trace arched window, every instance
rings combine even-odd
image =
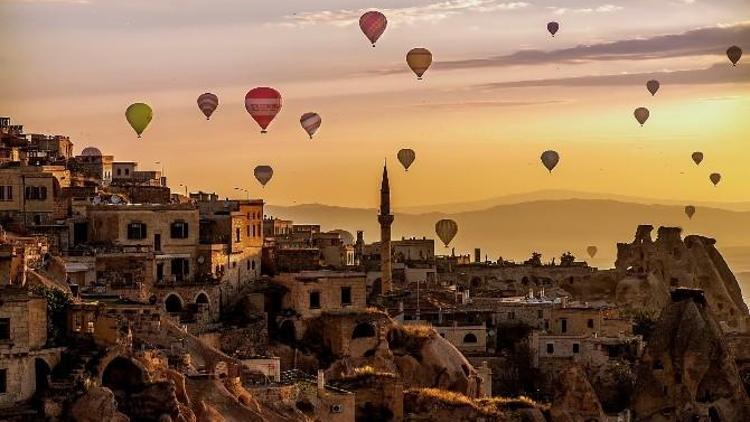
[[[198,294],[195,300],[196,303],[201,304],[209,304],[209,299],[207,295],[204,293],[202,292]]]
[[[477,337],[473,333],[469,333],[465,335],[463,339],[463,343],[477,343],[478,341]]]

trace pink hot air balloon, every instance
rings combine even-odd
[[[210,93],[204,93],[198,97],[197,102],[199,108],[203,113],[209,121],[211,115],[216,109],[218,107],[219,101],[218,97],[214,94]]]
[[[274,89],[269,87],[258,87],[251,90],[246,94],[245,101],[245,106],[247,111],[258,124],[262,128],[261,133],[266,133],[268,126],[281,109],[282,105],[282,98],[280,93]]]
[[[300,122],[303,128],[308,134],[311,140],[323,121],[317,113],[309,112],[302,115],[300,119]]]
[[[375,48],[376,42],[385,31],[387,24],[387,19],[380,11],[369,11],[360,16],[359,24],[362,31]]]

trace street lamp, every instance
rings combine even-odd
[[[188,197],[189,197],[188,192],[188,186],[185,184],[181,184],[183,183],[179,184],[180,187],[184,187],[185,191],[185,196]]]

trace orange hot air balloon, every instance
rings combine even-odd
[[[210,117],[217,108],[219,103],[219,99],[215,94],[209,93],[204,93],[198,97],[197,102],[199,108],[209,121]]]
[[[407,63],[411,69],[416,75],[418,80],[422,80],[422,76],[430,66],[432,62],[432,54],[427,48],[413,48],[408,52],[406,57]]]
[[[640,124],[642,127],[644,124],[648,119],[650,115],[650,113],[648,109],[644,107],[639,107],[634,111],[634,115],[636,119]]]
[[[552,21],[554,22],[549,22],[547,25],[547,29],[550,34],[551,34],[553,38],[558,31],[559,29],[559,24],[560,23]]]
[[[693,152],[691,156],[692,160],[694,161],[696,165],[699,165],[703,160],[704,156],[702,152]]]
[[[269,87],[258,87],[251,90],[246,94],[245,101],[245,106],[247,111],[258,124],[262,128],[261,133],[266,133],[268,126],[281,109],[282,105],[282,98],[280,93],[274,89]]]
[[[387,19],[380,11],[368,11],[361,16],[359,22],[360,28],[374,48],[376,42],[385,31],[387,24]]]
[[[696,208],[693,206],[689,205],[684,207],[686,208],[684,209],[685,213],[691,220],[696,211]]]
[[[728,57],[734,66],[738,63],[742,55],[742,50],[740,47],[736,46],[733,46],[729,47],[726,53]]]
[[[656,80],[649,80],[646,85],[647,89],[652,95],[653,96],[656,94],[660,87],[660,83]]]
[[[300,122],[303,128],[308,134],[311,140],[313,136],[319,128],[322,122],[321,117],[317,113],[309,112],[302,115],[300,119]]]
[[[550,150],[543,152],[540,158],[543,164],[548,170],[551,173],[558,163],[560,159],[559,154],[555,151]]]
[[[718,173],[711,173],[709,177],[710,181],[712,182],[714,186],[717,186],[720,181],[721,181],[721,175]]]

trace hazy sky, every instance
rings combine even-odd
[[[390,164],[395,207],[480,199],[512,193],[550,188],[705,201],[749,201],[750,193],[750,3],[746,0],[555,0],[506,1],[486,0],[395,0],[389,1],[321,0],[0,0],[0,112],[25,125],[28,131],[71,135],[78,151],[91,144],[121,160],[138,160],[145,169],[164,161],[170,183],[232,195],[237,185],[275,204],[319,202],[338,205],[375,207],[383,158]],[[254,86],[274,86],[284,95],[284,107],[264,136],[243,109],[244,94]],[[390,25],[374,49],[357,28],[358,15],[372,7],[385,12]],[[155,120],[138,141],[122,114],[130,102],[147,102],[155,109]],[[436,61],[420,82],[405,65],[405,53],[413,47],[429,47]],[[207,91],[218,94],[221,104],[209,123],[195,105],[196,96]],[[316,110],[324,120],[315,140],[310,141],[299,125],[300,114]],[[394,155],[401,147],[415,148],[417,160],[407,174],[400,169]],[[258,164],[271,164],[276,173],[263,191],[250,174]],[[546,149],[557,149],[562,161],[550,176],[537,157]],[[738,68],[731,68],[724,51],[734,43],[747,51]],[[651,119],[641,129],[631,114],[638,105],[651,108]],[[645,82],[654,77],[663,84],[655,98],[646,91]],[[552,39],[545,29],[548,20],[560,21],[561,31]],[[706,157],[700,168],[693,165],[689,155],[699,149]],[[707,175],[718,170],[724,177],[718,188],[711,186]]]

